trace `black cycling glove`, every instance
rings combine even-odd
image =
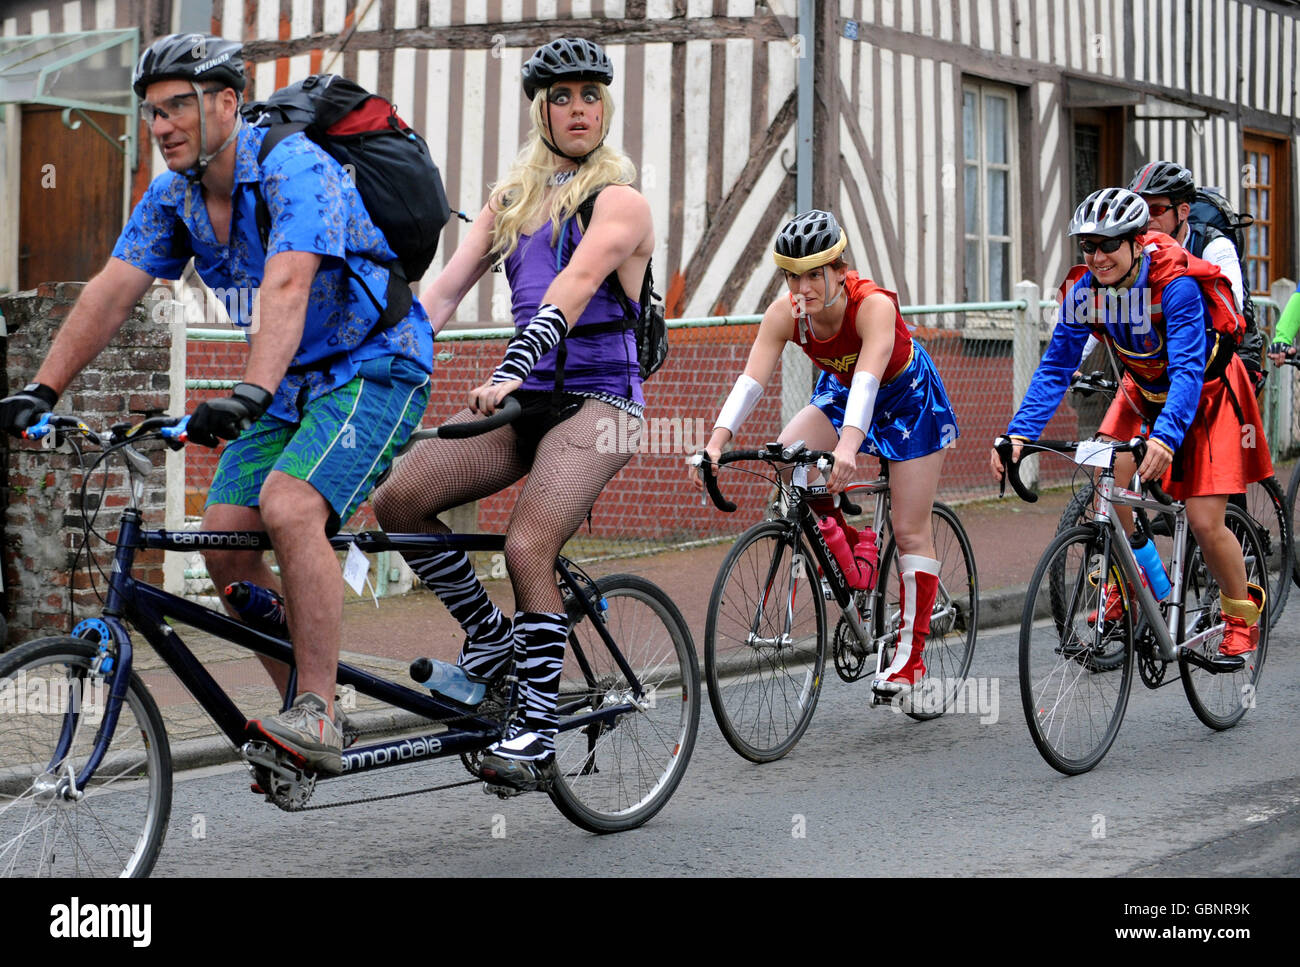
[[[0,422],[5,432],[15,437],[21,437],[24,431],[38,421],[41,415],[50,412],[58,400],[58,393],[48,386],[33,382],[24,387],[21,392],[0,400]]]
[[[273,400],[273,395],[262,388],[253,384],[241,382],[234,387],[231,396],[201,403],[190,417],[186,430],[188,441],[215,448],[219,444],[217,439],[234,440],[265,412]]]
[[[503,361],[497,368],[489,382],[494,384],[515,380],[523,380],[543,356],[557,345],[568,329],[566,320],[560,309],[549,303],[541,307],[525,329],[514,337],[509,344]]]
[[[1273,342],[1268,349],[1268,355],[1275,355],[1280,354],[1288,356],[1294,355],[1294,348],[1291,344],[1280,342]]]

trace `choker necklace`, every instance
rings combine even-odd
[[[549,186],[561,186],[572,180],[577,175],[578,168],[553,172],[548,181]]]

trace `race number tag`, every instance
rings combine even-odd
[[[1075,462],[1082,466],[1092,466],[1102,468],[1108,467],[1110,463],[1110,455],[1111,445],[1103,441],[1084,441],[1079,444],[1075,456]]]
[[[343,577],[358,595],[364,594],[364,589],[369,583],[369,561],[366,555],[354,544],[350,544],[343,570]],[[372,585],[371,592],[377,607],[379,607],[377,597]]]

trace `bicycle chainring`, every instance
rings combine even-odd
[[[314,792],[317,777],[315,772],[302,769],[268,743],[259,741],[249,741],[240,750],[254,780],[252,790],[263,795],[268,802],[287,812],[295,812],[304,808]]]
[[[833,640],[833,656],[836,672],[843,681],[851,683],[861,679],[866,672],[868,656],[873,653],[862,645],[845,619],[841,617],[836,627]]]
[[[1150,689],[1155,689],[1161,685],[1167,670],[1169,663],[1159,658],[1154,634],[1147,627],[1139,640],[1135,649],[1140,676],[1145,686]]]

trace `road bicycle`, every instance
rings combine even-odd
[[[876,584],[868,590],[852,590],[820,532],[814,502],[830,500],[826,487],[807,483],[811,466],[827,471],[834,461],[831,453],[806,449],[801,441],[787,447],[771,442],[762,450],[728,452],[720,457],[719,468],[740,462],[760,462],[779,493],[774,515],[744,531],[723,561],[710,595],[705,636],[705,672],[710,702],[725,739],[738,754],[754,762],[770,762],[790,752],[808,727],[822,686],[828,643],[837,675],[848,683],[889,666],[899,638],[898,552],[891,526],[888,463],[882,461],[881,477],[849,489],[874,501],[873,525],[884,542]],[[927,672],[910,693],[897,699],[900,709],[917,720],[934,719],[952,706],[969,672],[978,628],[979,604],[976,564],[969,540],[954,510],[936,501],[931,518],[940,568],[939,589],[923,654]],[[703,474],[713,504],[728,514],[737,508],[723,496],[714,474]],[[840,616],[832,635],[827,630],[827,601],[839,608]],[[857,515],[859,509],[844,501],[845,511]],[[873,705],[889,701],[873,693]]]
[[[293,667],[293,644],[132,577],[137,551],[209,548],[272,549],[266,533],[145,530],[140,509],[152,463],[136,446],[148,439],[183,446],[184,418],[151,417],[134,426],[119,424],[102,437],[71,417],[45,418],[43,429],[103,447],[85,479],[110,455],[120,454],[129,472],[132,497],[121,515],[103,613],[76,625],[71,636],[39,639],[0,656],[0,700],[17,703],[0,717],[0,872],[9,875],[148,875],[157,858],[166,832],[172,796],[172,758],[164,724],[154,699],[132,668],[132,628],[145,638],[245,760],[264,799],[289,812],[308,808],[318,781],[339,782],[372,770],[459,754],[473,778],[433,789],[477,783],[481,751],[500,738],[521,704],[513,673],[476,708],[339,663],[337,683],[401,711],[419,728],[343,750],[341,777],[319,777],[248,729],[248,720],[185,645],[172,622],[184,624]],[[672,600],[653,583],[627,573],[594,579],[561,556],[555,570],[571,625],[559,696],[556,764],[544,788],[564,816],[585,830],[604,833],[636,828],[661,811],[682,779],[693,749],[699,718],[698,664],[690,631]],[[365,533],[331,537],[335,549],[502,551],[504,535]],[[419,432],[418,436],[465,436],[491,428],[517,415],[517,404],[485,420]],[[293,702],[295,674],[291,673],[284,709]],[[485,786],[504,798],[518,791]]]
[[[1293,474],[1290,490],[1285,491],[1276,476],[1249,484],[1245,493],[1230,497],[1230,502],[1249,515],[1258,528],[1269,578],[1266,588],[1269,593],[1269,627],[1275,627],[1287,603],[1291,584],[1300,585],[1300,561],[1296,558],[1294,508],[1294,494],[1298,475]],[[1061,516],[1056,532],[1060,533],[1089,519],[1096,490],[1089,479],[1076,490]],[[1112,399],[1120,384],[1099,370],[1076,377],[1070,384],[1070,391],[1083,398],[1096,394]],[[1162,514],[1151,522],[1155,535],[1171,536],[1169,517]]]
[[[1201,722],[1216,731],[1231,728],[1253,707],[1268,645],[1267,602],[1260,620],[1258,648],[1242,656],[1224,656],[1218,651],[1226,629],[1220,613],[1220,593],[1191,534],[1184,503],[1172,501],[1153,480],[1143,484],[1155,499],[1115,484],[1114,455],[1129,452],[1141,464],[1146,442],[1137,438],[1127,443],[1041,441],[1024,444],[1024,452],[1067,453],[1100,466],[1097,503],[1086,522],[1057,534],[1040,559],[1028,587],[1019,640],[1019,672],[1022,703],[1031,736],[1042,757],[1056,770],[1071,775],[1087,772],[1099,763],[1115,740],[1127,706],[1135,665],[1144,684],[1153,689],[1180,679],[1191,708]],[[1137,528],[1150,532],[1146,513],[1172,514],[1174,545],[1168,573],[1172,588],[1166,600],[1158,602],[1139,575],[1138,563],[1114,508],[1120,504],[1134,508]],[[1238,508],[1228,504],[1225,523],[1241,547],[1248,581],[1263,586],[1265,554],[1255,524]],[[1019,479],[1019,463],[1010,463],[1012,441],[1002,436],[995,445],[1002,459],[1005,477],[1023,501],[1037,501]],[[1176,663],[1178,678],[1166,679],[1166,671]]]

